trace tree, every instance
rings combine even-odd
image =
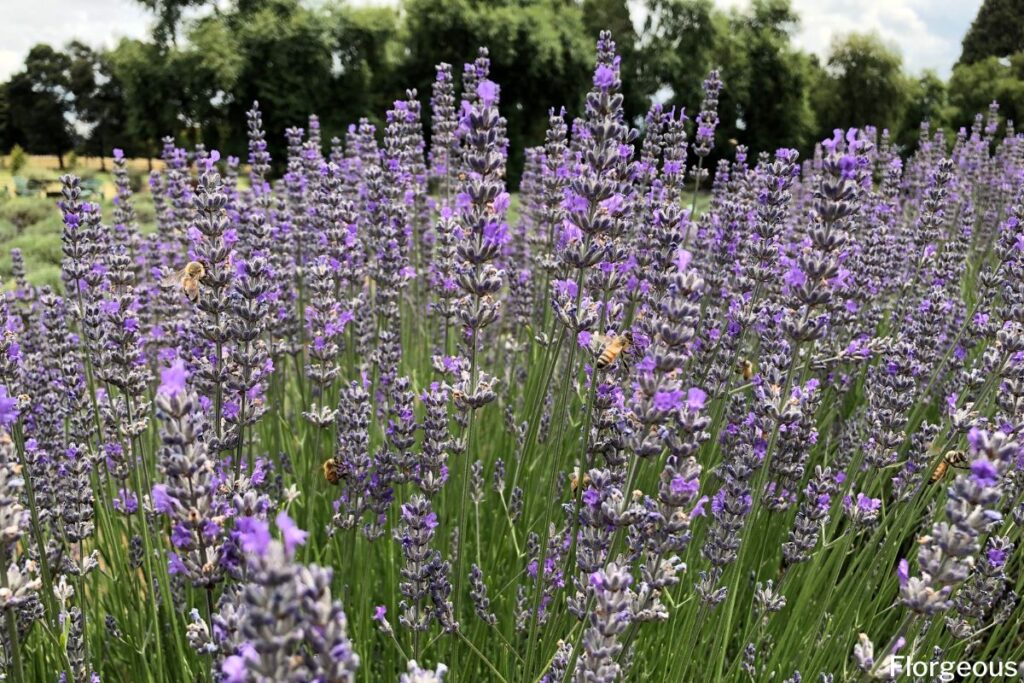
[[[819,135],[826,135],[834,128],[861,127],[871,125],[894,132],[900,124],[904,111],[909,85],[902,71],[902,58],[896,50],[885,45],[877,34],[863,34],[854,33],[833,39],[823,79],[818,85],[814,99],[819,120],[827,130],[819,129]]]
[[[963,65],[976,63],[988,57],[1008,57],[1012,54],[1024,51],[1024,0],[984,0],[962,43],[962,53],[958,63]]]
[[[814,121],[809,99],[810,75],[813,63],[809,55],[792,48],[791,37],[799,22],[788,0],[756,0],[746,12],[733,11],[725,21],[725,25],[719,32],[723,43],[716,52],[724,85],[720,102],[721,125],[719,131],[719,139],[732,138],[743,141],[752,153],[771,152],[783,146],[806,150],[811,143]]]
[[[243,53],[231,16],[216,15],[196,21],[188,32],[188,43],[169,53],[168,64],[179,90],[180,109],[178,117],[193,146],[200,142],[215,148],[223,148],[230,136],[230,132],[235,126],[228,118],[248,56]]]
[[[592,81],[594,43],[586,35],[580,8],[574,4],[545,0],[408,0],[402,37],[405,53],[398,75],[400,81],[416,87],[422,100],[427,102],[435,75],[434,66],[442,61],[452,64],[457,74],[461,74],[461,65],[474,59],[480,46],[488,46],[491,63],[490,78],[501,85],[501,113],[507,118],[511,157],[509,171],[510,183],[517,184],[525,146],[542,143],[549,108],[565,105],[571,112],[579,112],[582,100]]]
[[[328,33],[335,64],[333,71],[335,82],[322,124],[327,129],[342,131],[362,116],[381,121],[384,113],[409,84],[402,83],[396,70],[401,59],[397,53],[400,22],[398,12],[389,7],[353,7],[341,5],[331,7],[327,14]]]
[[[74,135],[71,123],[73,96],[71,92],[69,71],[71,64],[69,56],[45,44],[38,44],[31,49],[26,60],[24,70],[14,75],[7,87],[10,126],[13,130],[12,142],[23,142],[27,151],[44,154],[56,154],[59,165],[63,169],[64,154],[73,147]]]
[[[963,126],[970,127],[976,113],[987,111],[989,104],[993,101],[999,102],[1001,115],[1017,122],[1024,121],[1024,51],[1012,55],[1008,60],[995,57],[989,57],[973,64],[959,65],[955,67],[949,83],[949,101],[955,111],[952,123],[956,128]]]
[[[137,152],[138,142],[132,138],[128,130],[128,114],[122,84],[115,76],[108,55],[98,52],[75,40],[65,48],[71,60],[69,71],[69,87],[74,97],[74,113],[79,129],[89,129],[81,143],[80,151],[100,157],[101,170],[105,170],[104,156],[109,154],[113,148],[120,148],[131,154]]]
[[[240,4],[238,11],[226,17],[240,57],[239,68],[227,107],[227,116],[232,125],[229,149],[245,150],[245,128],[235,122],[245,121],[245,113],[255,100],[259,100],[272,156],[277,161],[283,160],[283,132],[289,126],[304,126],[310,113],[327,114],[334,80],[332,51],[328,23],[322,14],[302,6],[295,0],[272,0],[268,2]]]
[[[654,81],[654,86],[649,88],[650,92],[658,91],[668,95],[667,106],[687,107],[688,112],[702,100],[701,85],[705,75],[715,66],[719,65],[719,50],[723,47],[719,32],[722,27],[722,15],[714,11],[711,0],[655,0],[649,5],[643,32],[643,61],[647,65],[645,77]]]
[[[123,87],[128,131],[132,138],[138,141],[140,152],[150,159],[157,154],[161,147],[161,137],[168,135],[175,135],[181,126],[178,116],[180,109],[180,87],[173,69],[173,59],[168,58],[169,52],[152,43],[135,40],[124,39],[107,55],[113,75]]]
[[[196,8],[208,4],[209,0],[136,0],[156,15],[156,23],[153,30],[153,36],[156,42],[163,46],[175,46],[177,42],[178,31],[185,11],[191,8]]]
[[[920,138],[920,122],[928,120],[933,129],[946,126],[956,112],[950,107],[946,84],[932,71],[926,71],[917,79],[910,81],[907,97],[907,101],[901,124],[893,135],[893,139],[903,151],[910,152],[915,148]]]
[[[5,83],[0,85],[0,153],[11,148],[14,144],[10,122],[10,117],[8,91],[8,85]]]

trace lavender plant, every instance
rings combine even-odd
[[[517,193],[507,186],[508,143],[500,93],[485,49],[461,69],[441,63],[427,103],[410,90],[381,115],[381,134],[366,118],[327,142],[314,115],[303,128],[265,132],[259,104],[247,113],[248,164],[209,148],[185,150],[169,137],[150,180],[157,230],[141,231],[123,155],[115,151],[116,198],[110,215],[84,199],[78,178],[63,178],[61,288],[33,286],[19,251],[0,308],[0,669],[7,680],[270,681],[860,681],[897,677],[907,660],[1024,659],[1020,529],[1024,519],[1024,141],[994,107],[954,138],[923,128],[918,151],[901,159],[885,130],[836,130],[802,163],[795,150],[716,149],[715,134],[728,83],[711,71],[693,117],[655,105],[641,123],[624,117],[621,62],[610,34],[601,34],[589,93],[578,118],[553,108],[542,145],[524,151],[525,171]],[[282,133],[289,143],[287,159],[271,160],[266,139]],[[711,193],[708,209],[696,212],[701,191]]]

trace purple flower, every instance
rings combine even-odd
[[[699,388],[694,387],[689,389],[687,393],[686,406],[689,411],[696,413],[703,409],[707,396],[705,392]]]
[[[679,409],[682,404],[684,395],[681,390],[671,390],[669,391],[659,391],[655,393],[653,400],[654,407],[660,411],[668,412]]]
[[[786,285],[791,289],[799,287],[805,283],[807,278],[805,273],[800,268],[794,260],[784,275],[783,279]]]
[[[613,86],[616,78],[615,71],[611,67],[606,64],[599,64],[596,69],[593,80],[594,86],[601,89],[606,90]]]
[[[876,498],[871,498],[860,492],[857,495],[856,505],[861,511],[872,512],[877,511],[881,505],[881,500]]]
[[[238,654],[227,657],[222,665],[221,670],[224,675],[223,683],[246,683],[250,678],[247,672],[246,661],[252,661],[254,662],[259,661],[259,656],[254,647],[248,643],[244,643],[239,649]]]
[[[168,487],[164,484],[157,484],[153,486],[152,495],[153,506],[156,511],[163,514],[171,514],[175,503],[168,493]]]
[[[490,80],[486,79],[481,81],[477,87],[477,94],[485,106],[491,106],[497,102],[499,94],[499,88],[497,84]]]
[[[244,659],[238,655],[233,655],[226,658],[222,665],[222,671],[225,683],[243,683],[247,680],[246,665]]]
[[[900,587],[905,586],[909,579],[909,562],[904,558],[899,561],[897,569],[897,577]]]
[[[236,523],[242,548],[246,552],[261,556],[265,554],[271,540],[271,536],[267,522],[253,517],[240,517]]]
[[[179,358],[172,362],[170,366],[165,368],[161,369],[160,374],[161,381],[158,389],[158,393],[170,396],[175,396],[185,391],[187,375],[183,360]]]
[[[491,202],[495,212],[499,214],[503,214],[509,210],[511,195],[507,192],[502,192]]]
[[[985,441],[985,433],[977,427],[972,427],[968,433],[968,442],[972,449],[976,451],[983,450]]]
[[[678,272],[685,272],[692,260],[692,253],[684,249],[679,249],[676,254],[675,262],[674,262]]]
[[[17,399],[9,397],[7,386],[0,384],[0,424],[4,427],[10,427],[18,418],[19,412],[17,406]]]
[[[192,535],[189,529],[182,524],[176,524],[172,527],[171,534],[171,543],[176,548],[186,548],[192,545]]]
[[[374,613],[372,619],[376,621],[381,622],[386,618],[387,610],[386,606],[382,605],[377,605],[374,610]]]
[[[692,518],[703,517],[706,515],[705,506],[708,502],[709,498],[705,495],[700,497],[688,515]]]
[[[670,483],[670,490],[675,495],[686,495],[691,496],[696,495],[699,489],[699,482],[696,478],[687,480],[683,477],[678,475],[673,477]]]
[[[994,464],[983,455],[971,462],[971,478],[978,486],[985,487],[989,487],[995,485],[998,481],[999,477],[999,473]]]
[[[987,551],[986,555],[988,562],[993,568],[1001,568],[1006,562],[1008,555],[1007,549],[1003,547],[992,547]]]
[[[132,514],[138,510],[138,500],[134,493],[126,489],[122,488],[115,497],[112,502],[114,508],[119,512],[126,514]]]
[[[295,547],[305,543],[308,533],[298,527],[292,519],[283,510],[275,517],[275,522],[282,535],[282,538],[287,554],[292,557]]]
[[[429,512],[424,519],[425,526],[429,529],[435,529],[439,525],[437,513],[433,512]]]
[[[590,488],[583,494],[582,498],[583,502],[588,506],[593,507],[597,505],[600,499],[598,492],[594,488]]]
[[[180,574],[184,575],[189,572],[183,562],[177,553],[169,552],[168,555],[168,573],[172,575]]]

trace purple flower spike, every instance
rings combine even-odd
[[[687,393],[686,406],[690,412],[696,413],[703,409],[708,394],[699,388],[694,387],[689,389]]]
[[[293,556],[296,547],[305,543],[308,533],[298,527],[292,519],[283,510],[275,517],[275,522],[282,535],[282,539],[288,556]]]
[[[999,479],[999,472],[995,466],[985,455],[971,462],[971,478],[978,486],[987,487],[995,485]]]
[[[4,427],[9,427],[18,419],[19,413],[17,405],[17,399],[13,398],[8,395],[8,389],[6,385],[0,385],[0,424]]]
[[[186,390],[187,373],[182,359],[177,359],[168,367],[161,369],[160,374],[161,381],[158,389],[158,393],[173,397],[178,395]]]
[[[479,83],[477,90],[477,94],[485,105],[490,106],[497,102],[499,95],[499,88],[497,84],[490,80],[485,79]]]
[[[265,554],[271,541],[271,536],[267,522],[253,517],[242,517],[237,520],[236,527],[238,531],[242,549],[246,552],[261,556]]]

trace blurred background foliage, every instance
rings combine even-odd
[[[932,72],[906,74],[898,47],[884,43],[877,35],[852,32],[835,39],[825,60],[799,49],[791,39],[801,20],[788,0],[755,0],[742,9],[721,10],[709,0],[651,0],[631,7],[627,0],[412,0],[376,5],[290,0],[138,0],[153,13],[152,34],[145,40],[125,39],[110,50],[97,50],[78,40],[60,48],[40,43],[29,52],[22,69],[0,86],[0,153],[18,147],[32,154],[54,155],[62,169],[70,153],[97,158],[119,146],[131,158],[157,159],[163,135],[244,157],[246,108],[259,99],[275,159],[283,159],[284,128],[305,125],[309,113],[319,114],[325,143],[365,116],[378,125],[391,102],[414,87],[426,106],[437,62],[451,62],[457,75],[482,45],[489,47],[493,78],[502,86],[502,112],[508,119],[512,154],[510,177],[516,183],[524,147],[542,142],[548,108],[563,106],[577,114],[588,86],[596,36],[601,29],[611,28],[621,51],[626,112],[638,126],[652,101],[692,110],[700,104],[700,83],[711,68],[720,68],[725,84],[717,150],[727,155],[737,139],[756,153],[786,146],[807,152],[835,126],[876,125],[887,130],[908,154],[915,148],[920,120],[955,132],[996,99],[1005,118],[1020,121],[1024,102],[1024,0],[985,0],[963,42],[963,54],[947,82]]]

